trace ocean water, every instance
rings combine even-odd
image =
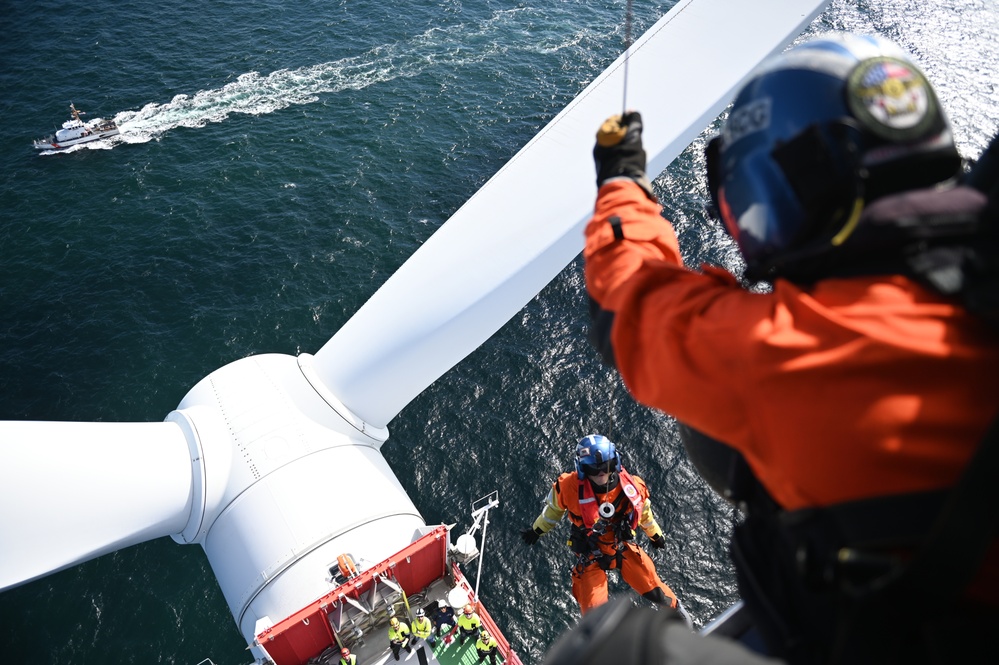
[[[222,0],[207,3],[137,0],[98,4],[41,0],[3,3],[0,19],[0,308],[0,419],[160,421],[203,375],[247,354],[315,352],[409,255],[582,88],[619,54],[624,36],[625,0],[422,2]],[[490,522],[482,586],[484,600],[526,662],[534,662],[579,617],[567,583],[571,559],[553,537],[527,550],[517,533],[534,519],[549,483],[568,464],[575,439],[598,430],[621,442],[629,467],[647,479],[670,545],[653,558],[700,626],[735,600],[735,584],[726,553],[732,511],[705,487],[684,457],[670,418],[636,405],[588,346],[580,263],[575,261],[489,341],[406,407],[392,423],[384,453],[428,522],[456,522],[465,527],[471,502],[497,488],[503,503]],[[237,665],[251,660],[200,549],[161,539],[118,552],[0,594],[4,660],[11,663],[152,663]],[[936,85],[964,155],[975,157],[999,127],[999,10],[993,0],[835,0],[808,33],[839,29],[885,34],[911,51]],[[690,262],[713,261],[738,269],[738,256],[723,234],[704,216],[703,136],[656,181]],[[62,123],[70,101],[93,116],[114,117],[122,127],[122,138],[57,154],[36,154],[29,143]],[[633,3],[636,35],[672,6],[671,2]],[[669,109],[641,109],[648,123]]]

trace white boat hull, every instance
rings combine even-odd
[[[61,150],[69,148],[73,146],[82,144],[119,135],[121,130],[115,129],[105,131],[91,134],[87,136],[60,142],[55,141],[53,136],[33,142],[33,146],[39,150]]]

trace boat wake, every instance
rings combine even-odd
[[[163,104],[151,103],[136,111],[123,111],[113,117],[122,134],[110,140],[97,141],[60,152],[78,149],[109,149],[122,143],[143,143],[157,139],[176,127],[197,128],[224,121],[232,114],[263,115],[292,106],[314,103],[327,94],[356,90],[402,78],[418,76],[430,70],[450,71],[492,58],[509,58],[521,55],[548,54],[575,47],[587,39],[604,38],[612,26],[602,25],[582,26],[573,34],[554,41],[528,36],[527,27],[531,24],[530,9],[522,8],[500,11],[472,26],[466,24],[431,29],[408,40],[376,47],[361,55],[293,70],[283,69],[264,75],[254,71],[243,74],[221,88],[201,91],[191,95],[182,94]],[[511,33],[524,36],[515,40],[509,38]]]

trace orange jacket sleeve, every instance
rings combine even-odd
[[[689,424],[708,419],[727,420],[707,433],[724,441],[732,440],[732,430],[741,428],[746,420],[738,386],[719,386],[721,376],[738,382],[738,353],[717,353],[714,346],[729,347],[742,320],[734,311],[710,317],[710,327],[704,317],[709,309],[731,309],[736,303],[725,303],[726,296],[745,294],[731,275],[718,269],[702,274],[684,268],[674,228],[660,215],[660,207],[636,185],[626,180],[613,180],[600,189],[595,212],[586,229],[585,263],[587,292],[599,309],[613,314],[613,326],[605,332],[614,350],[614,361],[632,394],[643,403],[667,410]],[[698,395],[696,399],[684,399],[684,395]]]

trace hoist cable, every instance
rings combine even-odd
[[[622,119],[627,112],[627,96],[628,74],[628,68],[630,56],[630,50],[632,43],[631,35],[632,31],[632,0],[627,0],[626,6],[625,27],[625,48],[624,71],[623,99],[622,102]]]

